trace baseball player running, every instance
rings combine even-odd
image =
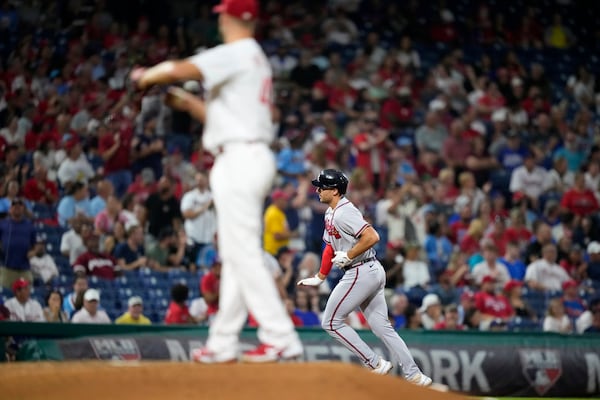
[[[325,213],[325,229],[323,237],[326,245],[322,255],[321,269],[315,276],[298,281],[298,285],[317,286],[323,282],[334,264],[344,271],[344,275],[331,293],[323,315],[322,326],[326,331],[360,359],[374,374],[388,374],[393,367],[392,363],[377,355],[359,336],[356,331],[346,324],[345,320],[349,313],[360,307],[375,335],[382,340],[390,353],[396,356],[400,363],[404,377],[409,381],[420,386],[428,386],[432,384],[432,380],[421,372],[411,355],[406,345],[393,328],[388,319],[388,311],[384,295],[385,277],[384,269],[377,259],[373,247],[379,240],[379,235],[371,225],[366,222],[358,209],[344,196],[347,190],[348,180],[342,172],[332,169],[325,169],[311,182],[317,189],[320,201],[330,206]]]
[[[253,36],[259,8],[256,0],[223,0],[214,9],[219,15],[219,28],[225,43],[184,60],[163,62],[151,68],[132,71],[132,77],[140,88],[188,80],[202,81],[207,93],[205,101],[177,88],[170,88],[166,100],[168,104],[205,122],[203,146],[217,156],[210,174],[210,181],[217,213],[218,245],[222,259],[219,310],[210,328],[206,347],[193,351],[193,360],[205,363],[229,362],[238,359],[239,335],[250,311],[260,325],[258,335],[261,345],[242,355],[242,360],[250,362],[268,362],[301,356],[303,352],[302,345],[280,298],[273,279],[264,263],[260,241],[263,204],[275,177],[275,160],[269,145],[274,138],[271,116],[272,73],[268,60]]]

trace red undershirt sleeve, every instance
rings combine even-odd
[[[334,254],[333,248],[330,244],[326,244],[322,254],[321,265],[320,270],[319,272],[324,275],[327,276],[331,269],[333,264],[332,261]]]

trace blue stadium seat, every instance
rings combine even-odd
[[[529,319],[525,318],[516,317],[508,323],[508,330],[518,332],[533,332],[541,330],[541,322],[537,321],[533,321]]]

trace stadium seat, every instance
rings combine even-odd
[[[541,322],[537,321],[533,321],[526,318],[517,317],[508,322],[507,326],[509,331],[520,332],[528,332],[539,331],[541,328]]]

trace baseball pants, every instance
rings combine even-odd
[[[323,317],[322,326],[329,334],[353,353],[368,367],[373,368],[377,366],[380,357],[362,340],[356,331],[345,323],[346,317],[359,306],[367,320],[372,331],[384,344],[395,360],[399,360],[403,375],[409,377],[414,375],[420,371],[408,349],[405,343],[392,326],[388,318],[388,310],[384,295],[385,279],[385,271],[377,260],[346,271],[332,292],[328,300]]]
[[[300,344],[298,336],[280,298],[273,278],[263,261],[261,242],[262,216],[265,198],[271,188],[275,173],[275,161],[272,153],[267,145],[259,143],[233,143],[227,145],[225,151],[217,157],[210,175],[210,182],[217,213],[219,254],[222,260],[219,301],[219,310],[209,329],[209,337],[206,346],[213,352],[223,354],[238,353],[239,335],[247,319],[248,311],[253,315],[259,324],[258,337],[261,342],[283,349],[295,344]]]

